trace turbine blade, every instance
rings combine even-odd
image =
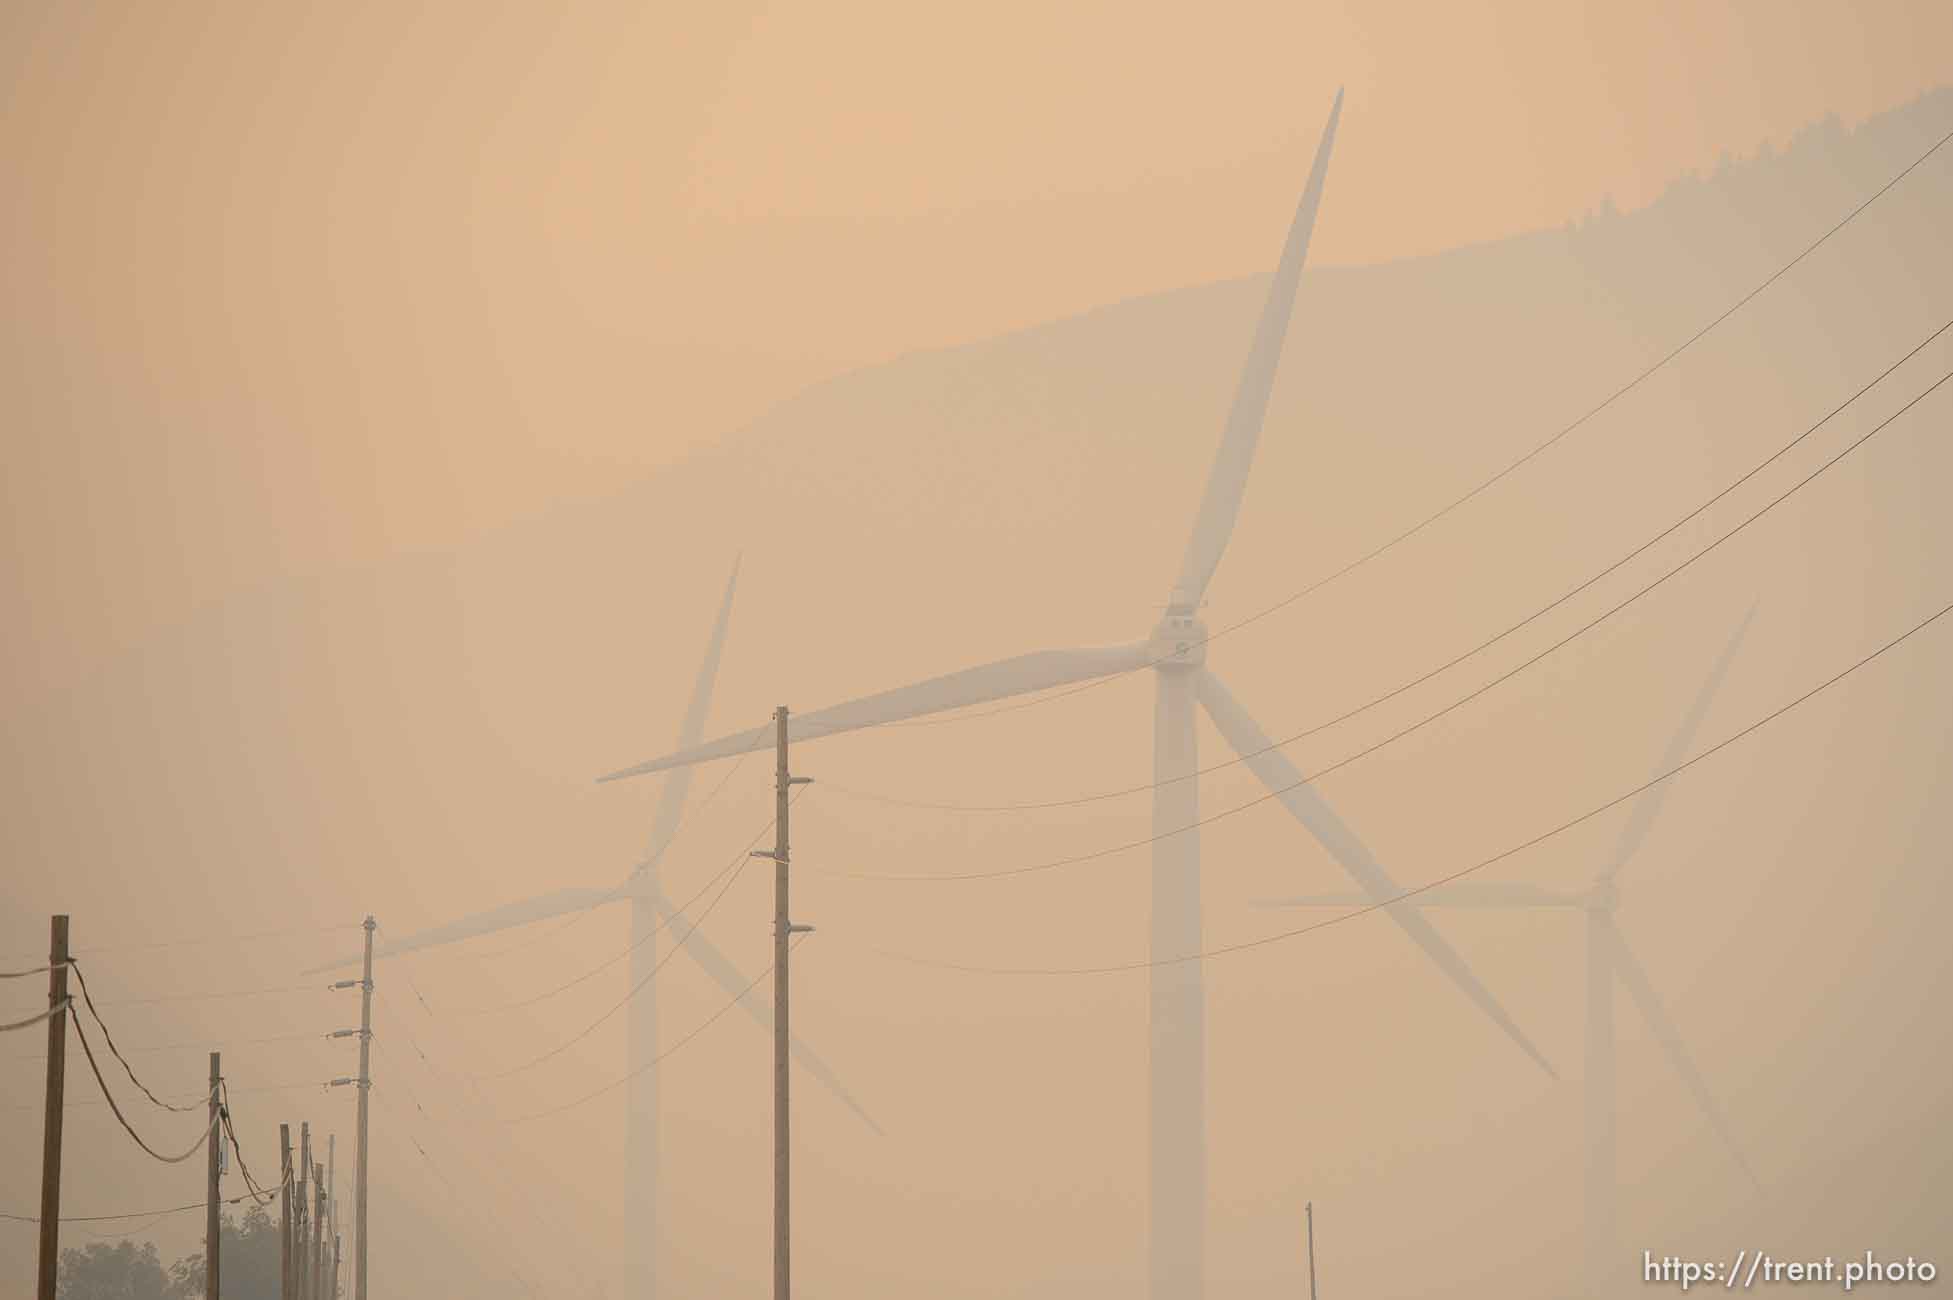
[[[1550,890],[1530,883],[1458,881],[1419,892],[1405,902],[1422,907],[1500,908],[1568,908],[1581,906],[1580,896]],[[1367,905],[1372,899],[1357,893],[1309,895],[1258,901],[1257,905],[1267,907],[1351,907]]]
[[[740,562],[736,559],[726,587],[704,658],[695,680],[694,688],[678,737],[678,747],[684,749],[697,745],[702,737],[726,638],[734,594],[739,576]],[[688,765],[673,771],[664,780],[654,818],[645,863],[639,870],[655,871],[678,828],[695,769]]]
[[[1710,1125],[1753,1185],[1760,1187],[1760,1182],[1741,1149],[1721,1110],[1688,1052],[1676,1027],[1668,1017],[1644,969],[1628,948],[1617,927],[1610,924],[1609,929],[1617,973]]]
[[[1211,670],[1202,669],[1196,681],[1200,700],[1228,743],[1295,818],[1334,856],[1373,903],[1384,903],[1402,893],[1360,839],[1310,786]],[[1551,1077],[1558,1077],[1552,1066],[1458,954],[1417,909],[1404,900],[1388,904],[1383,908],[1454,984]]]
[[[620,890],[566,888],[479,913],[409,935],[399,940],[375,946],[375,959],[392,957],[416,950],[458,942],[526,925],[556,916],[601,905],[624,896]],[[313,967],[302,973],[310,975],[359,965],[362,958],[357,956]]]
[[[1152,663],[1149,643],[1139,642],[1125,646],[1036,652],[949,674],[790,718],[789,740],[807,740],[995,700],[1143,668]],[[776,728],[770,723],[604,775],[599,781],[610,781],[694,764],[774,745]]]
[[[651,893],[652,905],[669,920],[674,942],[682,947],[723,990],[737,998],[742,1008],[767,1030],[772,1028],[774,1020],[772,1006],[757,995],[753,984],[724,953],[698,932],[662,892],[654,888]],[[790,1052],[797,1061],[879,1137],[884,1131],[841,1083],[831,1068],[796,1036],[790,1035]]]
[[[1669,771],[1684,760],[1712,700],[1718,690],[1755,615],[1754,603],[1739,624],[1692,704],[1679,729],[1654,770],[1658,773]],[[1614,853],[1602,875],[1605,879],[1615,876],[1638,849],[1651,828],[1673,782],[1663,781],[1650,787],[1637,801],[1616,845]]]
[[[1170,604],[1188,610],[1197,607],[1227,547],[1240,508],[1271,393],[1315,221],[1344,96],[1339,89],[1321,137],[1315,159],[1291,225],[1242,372]]]

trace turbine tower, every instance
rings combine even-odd
[[[1757,1179],[1641,964],[1628,947],[1616,921],[1619,897],[1617,876],[1646,839],[1672,782],[1654,784],[1638,799],[1609,858],[1585,888],[1559,892],[1523,882],[1457,882],[1427,890],[1414,899],[1420,906],[1507,909],[1551,908],[1585,912],[1587,933],[1584,1107],[1585,1265],[1589,1296],[1597,1297],[1624,1291],[1624,1261],[1616,1256],[1616,1042],[1614,1007],[1617,983],[1629,993],[1708,1123],[1753,1185]],[[1737,627],[1654,771],[1666,773],[1685,760],[1695,735],[1742,642],[1755,613],[1754,606]],[[1369,900],[1359,895],[1340,894],[1276,900],[1275,906],[1362,906]]]
[[[805,740],[1142,669],[1154,670],[1155,732],[1150,954],[1159,963],[1150,969],[1149,1274],[1154,1300],[1193,1300],[1203,1287],[1206,1191],[1204,990],[1201,963],[1182,959],[1199,951],[1202,937],[1195,712],[1201,707],[1259,778],[1375,901],[1401,892],[1364,844],[1311,788],[1206,663],[1207,631],[1198,614],[1204,593],[1226,549],[1244,493],[1316,217],[1342,101],[1337,93],[1257,327],[1180,571],[1172,587],[1166,611],[1147,639],[1113,647],[1040,651],[927,680],[792,718],[791,739]],[[1457,954],[1415,909],[1393,905],[1389,914],[1466,995],[1549,1074],[1552,1068]],[[762,726],[606,775],[607,780],[675,769],[772,745],[772,728]]]
[[[639,990],[658,965],[658,935],[661,924],[703,971],[770,1033],[773,1011],[750,980],[721,950],[704,938],[664,892],[657,873],[680,823],[691,782],[691,769],[673,772],[660,790],[645,859],[613,889],[562,889],[413,934],[376,950],[377,959],[480,937],[624,899],[631,905],[630,987]],[[658,1052],[656,988],[644,988],[631,1001],[627,1032],[629,1072],[626,1149],[628,1266],[626,1294],[634,1300],[649,1300],[656,1295],[656,1258],[659,1229],[658,1074],[650,1065]],[[679,734],[679,745],[696,744],[703,732],[725,639],[739,571],[734,564]],[[881,1130],[825,1063],[796,1037],[790,1046],[796,1060],[878,1135]]]

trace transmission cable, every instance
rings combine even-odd
[[[147,1218],[154,1221],[169,1215],[208,1208],[206,1199],[158,1210],[149,1210],[112,1214],[80,1216],[63,1216],[56,1221],[65,1224],[75,1224],[105,1222]],[[37,1216],[0,1212],[0,1220],[38,1224],[42,1220]],[[220,1199],[218,1204],[234,1206],[252,1197],[244,1195]]]
[[[741,868],[748,859],[749,850],[773,827],[774,821],[770,819],[741,848],[732,859],[671,913],[660,918],[655,925],[621,951],[575,977],[550,989],[514,1002],[462,1009],[447,1014],[460,1017],[469,1017],[518,1009],[532,1005],[585,982],[623,960],[637,949],[682,918],[685,911],[729,873]],[[799,798],[799,788],[792,797]],[[425,999],[421,997],[422,1006],[426,1007]]]
[[[164,1155],[149,1145],[129,1122],[111,1093],[101,1072],[80,1017],[74,1017],[71,1022],[82,1045],[91,1070],[114,1116],[129,1135],[143,1151],[161,1163],[170,1164],[181,1163],[198,1153],[216,1132],[221,1118],[215,1116],[194,1145],[178,1155]]]
[[[1175,776],[1113,790],[1063,799],[979,805],[910,800],[856,789],[824,779],[822,786],[855,797],[895,806],[970,814],[985,814],[1062,809],[1139,794],[1203,776],[1289,746],[1356,717],[1427,682],[1520,631],[1642,555],[1689,524],[1811,437],[1953,327],[1951,318],[1813,424],[1685,514],[1602,569],[1499,632],[1416,677],[1342,713],[1264,747]]]
[[[71,960],[70,965],[81,989],[84,1002],[90,1014],[100,1028],[104,1040],[109,1050],[123,1067],[131,1082],[138,1089],[155,1105],[165,1110],[180,1113],[188,1113],[198,1108],[194,1105],[180,1105],[163,1101],[137,1077],[133,1069],[113,1040],[112,1034],[93,1002],[80,962]]]
[[[1531,667],[1673,578],[1716,549],[1803,488],[1953,378],[1951,370],[1801,480],[1703,548],[1584,625],[1520,664],[1472,691],[1377,742],[1283,787],[1273,788],[1255,798],[1171,830],[1105,848],[1035,864],[982,871],[943,874],[822,872],[837,878],[884,881],[957,881],[1027,875],[1098,859],[1145,846],[1243,812],[1335,772],[1429,725]]]
[[[509,1119],[509,1124],[520,1124],[551,1116],[576,1107],[616,1089],[656,1067],[695,1038],[748,996],[775,968],[770,962],[746,987],[722,1004],[709,1016],[663,1051],[641,1066],[587,1094],[545,1110]],[[804,937],[792,939],[790,951],[797,950]]]
[[[1847,678],[1953,611],[1951,602],[1844,669],[1723,740],[1626,791],[1516,845],[1426,883],[1311,924],[1178,956],[1090,967],[1006,968],[965,965],[870,947],[877,955],[911,964],[975,974],[1039,976],[1099,975],[1131,972],[1206,960],[1270,946],[1409,901],[1424,893],[1455,882],[1519,854],[1599,816],[1739,742]]]
[[[45,965],[27,970],[0,972],[0,980],[9,980],[29,977],[40,974],[48,973],[67,963]]]
[[[240,1172],[246,1185],[258,1204],[265,1204],[282,1192],[292,1179],[291,1171],[287,1168],[279,1188],[273,1191],[268,1191],[260,1187],[251,1174],[240,1142],[236,1135],[230,1107],[230,1097],[227,1080],[219,1078],[220,1099],[219,1116],[226,1135],[237,1159]]]
[[[1301,600],[1371,562],[1455,511],[1552,447],[1645,382],[1755,299],[1818,249],[1953,139],[1949,131],[1788,261],[1743,296],[1584,413],[1462,495],[1333,572],[1253,614],[1187,643],[1190,650],[1257,622]],[[872,724],[857,729],[942,725],[1026,709],[1088,691],[1179,657],[1174,655],[1029,698],[1005,703],[981,712],[961,712],[939,717],[906,719]]]
[[[330,986],[322,984],[300,984],[235,990],[228,990],[113,999],[105,1001],[102,1005],[118,1007],[189,1001],[200,1001],[298,993],[312,993],[330,991]]]
[[[552,1058],[592,1033],[629,1002],[654,979],[663,968],[685,945],[723,899],[739,878],[751,857],[747,854],[736,860],[729,871],[721,873],[725,878],[718,892],[680,938],[662,954],[649,972],[634,984],[624,996],[574,1035],[538,1056],[515,1067],[482,1075],[486,1080],[498,1080],[526,1070]],[[789,797],[789,808],[807,787],[799,786]]]
[[[522,950],[544,940],[560,936],[603,906],[625,893],[636,877],[661,861],[685,830],[712,804],[731,781],[752,751],[748,751],[736,760],[701,801],[681,811],[679,822],[655,858],[639,863],[623,881],[606,895],[557,926],[535,935],[525,937],[502,948],[486,953],[467,953],[470,958],[481,960],[497,958]]]
[[[6,1023],[0,1023],[0,1033],[9,1032],[32,1027],[70,1008],[74,1003],[71,995],[63,998],[56,1004],[24,1019]]]

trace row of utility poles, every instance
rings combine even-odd
[[[301,1124],[298,1160],[294,1163],[289,1124],[280,1124],[281,1168],[280,1172],[281,1300],[340,1300],[341,1240],[336,1189],[336,1136],[327,1138],[325,1163],[314,1159],[309,1121]],[[59,1273],[62,1151],[68,1018],[72,1010],[68,976],[72,965],[69,916],[57,915],[51,918],[42,1191],[39,1220],[36,1300],[55,1300]],[[331,1038],[360,1037],[359,1074],[333,1080],[331,1085],[359,1087],[355,1184],[354,1300],[366,1300],[367,1210],[373,940],[376,924],[371,916],[364,920],[365,942],[362,979],[341,982],[332,987],[362,989],[360,1028],[336,1031]],[[231,1118],[225,1108],[221,1052],[209,1053],[208,1131],[206,1137],[205,1298],[211,1300],[221,1297],[221,1178],[227,1170]]]
[[[280,1195],[281,1295],[285,1300],[339,1300],[340,1236],[338,1223],[335,1175],[336,1137],[328,1137],[328,1159],[323,1165],[314,1159],[309,1123],[302,1123],[298,1166],[293,1166],[289,1124],[280,1125],[282,1183]],[[214,1278],[209,1282],[208,1297],[213,1300],[219,1295]]]

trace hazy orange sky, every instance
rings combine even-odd
[[[1946,74],[1953,10],[1943,3],[1228,4],[1209,6],[997,3],[954,11],[898,3],[512,6],[123,6],[20,2],[0,13],[4,418],[11,456],[8,595],[54,658],[131,636],[189,603],[268,575],[447,541],[674,459],[812,381],[913,348],[971,339],[1156,289],[1261,271],[1335,87],[1350,96],[1316,264],[1393,259],[1558,223],[1612,198],[1629,208],[1726,151],[1745,154],[1832,110],[1852,120],[1907,100]]]
[[[711,732],[1031,649],[1144,635],[1180,551],[1264,282],[1337,87],[1348,91],[1310,268],[1238,530],[1211,597],[1217,664],[1300,765],[1328,765],[1443,699],[1467,707],[1331,780],[1327,793],[1409,883],[1428,883],[1645,779],[1743,610],[1762,611],[1702,742],[1763,716],[1950,598],[1948,387],[1730,546],[1484,699],[1463,693],[1583,621],[1814,467],[1953,364],[1951,332],[1737,494],[1512,640],[1436,679],[1417,674],[1595,574],[1840,402],[1953,313],[1953,145],[1619,405],[1360,575],[1301,602],[1287,597],[1491,474],[1722,312],[1952,128],[1952,4],[1056,5],[97,5],[20,0],[0,10],[0,422],[7,434],[0,614],[4,947],[31,957],[50,911],[72,911],[108,1017],[164,1086],[194,1088],[220,1042],[256,1162],[285,1117],[348,1136],[344,1000],[297,971],[351,950],[346,926],[372,910],[391,937],[561,887],[609,887],[643,849],[655,785],[590,779],[669,744],[735,553],[745,555]],[[821,926],[796,964],[795,1021],[874,1106],[885,1142],[811,1086],[796,1094],[807,1295],[1128,1295],[1144,1261],[1143,980],[1006,978],[896,964],[881,949],[995,966],[1128,961],[1144,951],[1149,700],[1134,680],[990,720],[823,740],[794,823],[803,915]],[[1950,989],[1948,620],[1682,781],[1638,867],[1624,922],[1768,1186],[1749,1189],[1643,1024],[1621,1003],[1622,1247],[1930,1248],[1948,1198]],[[1561,1295],[1578,1266],[1583,987],[1574,917],[1446,916],[1458,944],[1563,1070],[1554,1083],[1468,1011],[1382,917],[1211,965],[1214,1297],[1296,1293],[1298,1206],[1319,1197],[1331,1277],[1428,1293]],[[623,1017],[538,1060],[624,995],[622,915],[389,961],[381,993],[377,1255],[395,1287],[569,1255],[594,1278],[629,1239],[620,1092],[529,1122],[623,1068]],[[683,1294],[758,1287],[769,1144],[763,1034],[727,1022],[719,986],[682,962],[655,989],[665,1044],[698,1032],[663,1087],[670,1194],[663,1263]],[[1205,777],[1202,808],[1238,810],[1206,835],[1210,935],[1232,943],[1281,925],[1254,901],[1346,882],[1244,768]],[[183,1169],[136,1167],[84,1079],[69,1135],[70,1213],[172,1203]],[[764,759],[703,774],[668,882],[692,897],[770,808]],[[39,1132],[37,1043],[5,1046],[0,1212],[31,1205]],[[1601,818],[1487,874],[1572,888],[1608,848],[1620,818]],[[769,882],[749,870],[709,928],[743,971],[764,966]],[[1014,883],[930,892],[849,873],[967,872],[1132,847]],[[1039,801],[1126,787],[1133,798],[988,820],[879,801]],[[1797,139],[1797,151],[1653,201],[1674,181]],[[405,1143],[426,1133],[465,1189],[451,1197]],[[1376,698],[1387,707],[1332,734],[1294,731]],[[25,1226],[0,1224],[0,1277],[32,1249]],[[170,1254],[194,1242],[193,1215],[152,1230]],[[1607,203],[1634,215],[1559,231]]]

